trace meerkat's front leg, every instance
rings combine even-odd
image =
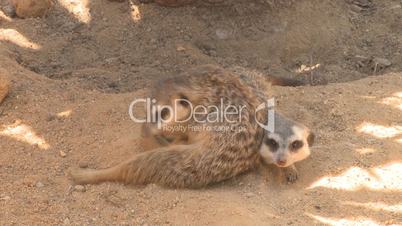
[[[291,165],[285,168],[282,168],[282,171],[285,177],[287,182],[292,183],[294,183],[298,178],[298,173],[297,169],[294,165],[294,164]]]

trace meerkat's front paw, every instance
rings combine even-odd
[[[296,182],[296,181],[298,178],[298,172],[295,166],[293,165],[290,166],[283,169],[286,180],[288,183],[292,183]]]

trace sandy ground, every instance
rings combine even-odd
[[[180,8],[164,8],[149,4],[110,3],[106,1],[59,0],[45,18],[24,20],[0,16],[0,75],[11,79],[11,93],[0,106],[0,225],[289,225],[402,225],[402,10],[400,1],[306,1],[226,0],[223,4],[216,6],[200,3]],[[84,187],[85,191],[69,190],[70,184],[65,174],[68,167],[86,163],[91,167],[105,167],[113,165],[142,150],[140,144],[140,125],[133,123],[128,116],[128,107],[133,98],[146,96],[147,88],[159,78],[176,74],[192,66],[211,62],[226,67],[240,66],[263,73],[296,78],[305,81],[311,85],[296,88],[274,87],[279,111],[311,127],[317,133],[317,141],[310,158],[298,164],[301,178],[294,184],[284,183],[274,167],[262,167],[256,171],[201,190],[177,190],[161,188],[157,186],[131,187],[111,183]]]

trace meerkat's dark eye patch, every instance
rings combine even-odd
[[[295,140],[297,141],[293,141],[290,145],[291,152],[292,151],[296,151],[303,147],[304,145],[303,141],[299,140]]]
[[[160,113],[162,119],[166,120],[168,117],[170,112],[167,108],[163,108],[161,112]]]
[[[187,96],[183,94],[180,94],[179,97],[180,101],[179,99],[179,102],[182,106],[187,107],[189,106],[189,102],[190,102]]]
[[[268,147],[269,145],[270,150],[273,152],[277,151],[278,147],[279,149],[279,144],[275,140],[271,138],[267,138],[265,141],[265,143]]]

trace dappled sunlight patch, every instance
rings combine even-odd
[[[363,155],[375,153],[376,151],[376,150],[369,148],[360,148],[355,150],[357,151],[355,152],[359,152],[358,153]]]
[[[342,218],[329,218],[315,215],[308,213],[306,213],[306,215],[320,222],[328,225],[337,226],[354,226],[358,225],[363,226],[376,226],[381,225],[380,223],[376,222],[371,219],[367,218],[350,219]]]
[[[342,202],[343,205],[347,205],[357,207],[361,207],[377,211],[385,211],[395,213],[402,213],[402,203],[391,205],[385,203],[379,202],[370,202],[366,203],[352,202],[348,201],[346,202]]]
[[[9,22],[13,20],[8,16],[1,10],[0,11],[0,21],[4,20],[5,21]]]
[[[343,173],[337,176],[327,176],[320,179],[312,183],[307,189],[312,189],[321,187],[326,188],[343,190],[354,191],[361,189],[366,189],[384,191],[400,191],[402,188],[402,163],[391,163],[386,165],[368,169],[363,169],[359,167],[352,167],[347,170]]]
[[[402,144],[402,138],[400,138],[395,141]]]
[[[296,69],[296,73],[300,73],[298,74],[310,72],[317,69],[321,66],[320,64],[316,64],[311,66],[309,66],[302,64],[304,65],[302,65],[298,68]]]
[[[392,138],[402,134],[402,126],[392,126],[388,127],[371,123],[365,122],[356,128],[361,133],[369,134],[378,138]]]
[[[383,99],[380,103],[394,107],[399,109],[402,110],[402,92],[398,92],[394,94],[393,95],[393,96]]]
[[[139,22],[141,19],[141,13],[138,5],[134,4],[133,1],[129,1],[130,5],[130,8],[131,12],[130,10],[131,17],[134,22]]]
[[[371,100],[378,98],[375,96],[361,96],[361,98]]]
[[[89,6],[89,0],[58,0],[61,5],[72,14],[76,17],[76,19],[83,23],[89,23],[91,20],[91,16]]]
[[[37,135],[31,127],[25,124],[23,124],[19,121],[17,121],[17,122],[11,125],[5,126],[5,128],[0,129],[0,136],[4,136],[12,138],[17,140],[23,142],[27,143],[31,145],[37,145],[40,149],[44,149],[45,150],[50,148],[50,145],[41,137]]]
[[[14,29],[0,29],[0,41],[7,41],[24,48],[27,48],[36,50],[41,48],[41,46],[37,44],[32,42],[29,40],[24,36]]]

